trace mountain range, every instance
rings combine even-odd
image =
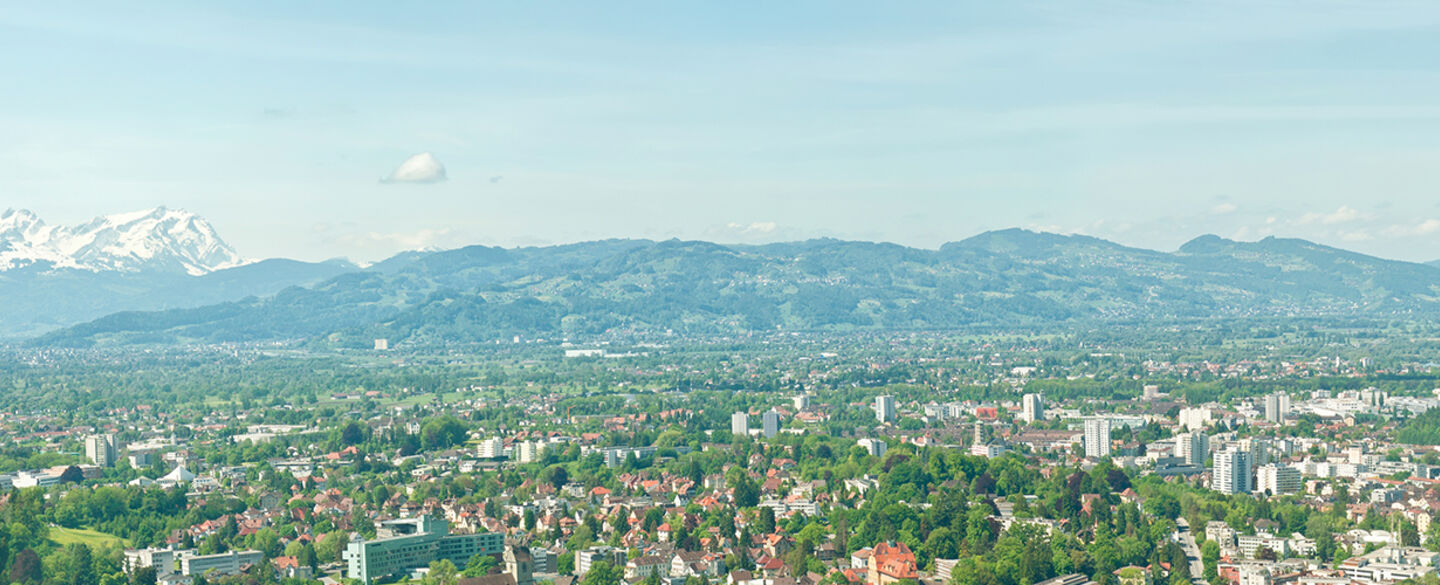
[[[163,208],[104,216],[76,226],[53,226],[28,210],[7,210],[0,214],[0,330],[0,337],[15,338],[32,336],[118,312],[193,307],[257,296],[269,296],[289,286],[313,284],[359,268],[345,260],[314,263],[275,259],[249,263],[223,241],[209,222],[191,212]]]
[[[1381,259],[1300,240],[1271,238],[1249,243],[1202,235],[1172,253],[1133,248],[1100,239],[1011,229],[989,232],[932,250],[890,244],[826,239],[764,245],[725,245],[696,241],[607,240],[546,247],[506,248],[475,246],[437,252],[406,252],[363,269],[347,264],[290,266],[292,272],[259,285],[246,271],[264,262],[187,276],[192,284],[223,276],[230,299],[209,304],[194,302],[161,311],[131,310],[48,332],[30,341],[37,345],[84,346],[99,344],[300,340],[335,346],[364,347],[375,337],[402,344],[481,342],[525,336],[579,336],[623,332],[730,333],[766,330],[954,329],[975,326],[1083,324],[1145,320],[1269,317],[1374,317],[1429,320],[1440,316],[1440,267]],[[273,294],[234,295],[244,287],[277,289]],[[133,273],[115,273],[117,286],[133,279]],[[321,268],[335,273],[319,279]]]

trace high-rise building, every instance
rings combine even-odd
[[[877,420],[882,423],[895,421],[896,413],[895,402],[893,396],[888,395],[876,396],[874,407]]]
[[[798,411],[803,411],[809,408],[811,403],[810,395],[802,393],[797,395],[792,399],[794,408]]]
[[[731,421],[731,431],[732,435],[745,436],[749,435],[748,416],[746,412],[740,411],[732,414]]]
[[[1290,408],[1290,399],[1289,395],[1282,392],[1276,392],[1265,397],[1265,418],[1271,422],[1282,423]]]
[[[765,412],[762,416],[762,431],[765,438],[772,438],[778,434],[780,425],[780,418],[777,412],[772,410]]]
[[[1180,457],[1188,465],[1204,465],[1209,455],[1209,438],[1204,432],[1194,431],[1177,435],[1176,440],[1177,448],[1175,456]]]
[[[1043,399],[1041,394],[1025,394],[1022,398],[1022,420],[1032,423],[1038,420],[1043,420],[1045,416],[1044,413]]]
[[[1216,491],[1227,494],[1249,493],[1251,489],[1251,470],[1250,455],[1248,451],[1231,447],[1220,451],[1214,454],[1214,463],[1211,488]]]
[[[1298,493],[1302,485],[1301,475],[1298,469],[1287,465],[1270,464],[1259,468],[1257,472],[1257,479],[1255,490],[1257,494],[1273,495]]]
[[[1252,470],[1256,469],[1260,466],[1268,464],[1271,458],[1271,445],[1268,439],[1261,437],[1248,437],[1235,442],[1236,447],[1249,453],[1249,464]]]
[[[1111,428],[1109,419],[1103,418],[1094,418],[1085,420],[1084,433],[1084,445],[1087,458],[1100,458],[1109,457],[1111,450]]]
[[[114,435],[108,434],[98,434],[88,436],[85,441],[86,457],[98,467],[109,467],[114,465],[117,458],[116,444]]]

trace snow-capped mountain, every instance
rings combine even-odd
[[[190,212],[159,207],[149,210],[103,216],[78,226],[50,226],[29,210],[7,210],[0,214],[0,271],[33,266],[55,269],[77,269],[97,272],[110,271],[132,272],[155,271],[200,275],[245,263],[238,253],[222,240],[206,220]]]

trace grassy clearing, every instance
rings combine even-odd
[[[108,534],[96,531],[83,529],[70,529],[52,525],[49,529],[49,537],[51,541],[63,546],[78,543],[82,543],[92,547],[114,544],[123,547],[128,547],[129,543],[124,539]]]

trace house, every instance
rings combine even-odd
[[[310,566],[301,564],[296,556],[281,556],[271,560],[277,575],[287,579],[297,579],[308,580],[312,578],[313,570]]]
[[[919,576],[917,562],[915,555],[904,543],[890,543],[882,542],[873,547],[869,560],[868,571],[868,582],[872,585],[886,585],[903,580],[917,580]]]

